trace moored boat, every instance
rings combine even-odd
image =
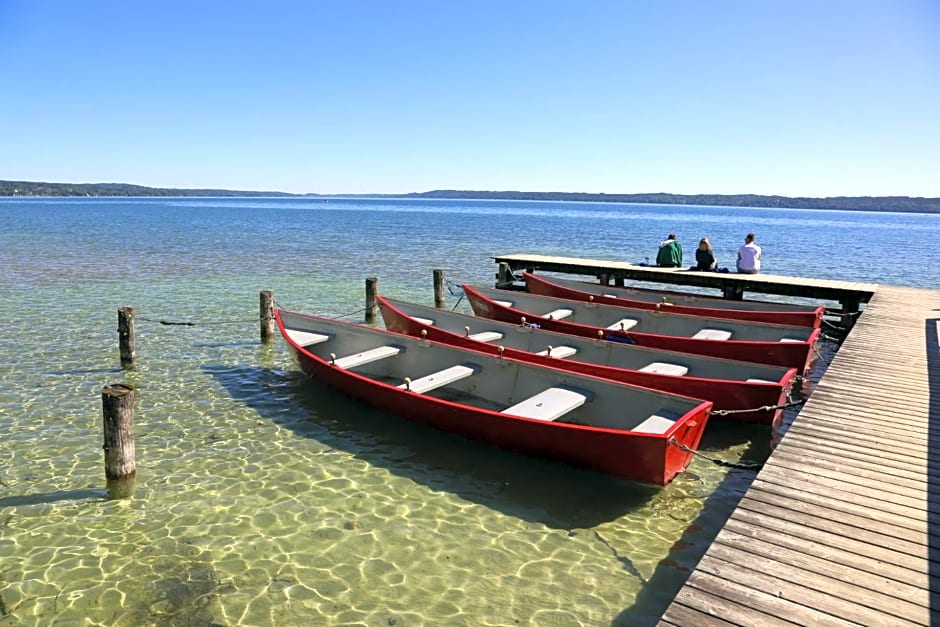
[[[553,277],[549,278],[525,271],[524,276],[527,290],[531,293],[545,296],[595,302],[628,308],[652,310],[666,310],[675,313],[796,326],[820,328],[825,307],[806,305],[774,303],[763,301],[734,300],[672,291],[617,287]]]
[[[278,309],[274,313],[279,328],[300,368],[309,376],[356,399],[405,418],[480,441],[662,486],[688,465],[708,420],[711,402],[546,367],[399,334],[387,330]]]
[[[401,333],[524,361],[709,400],[715,404],[712,419],[726,417],[731,420],[778,425],[782,418],[782,406],[786,404],[796,373],[795,369],[657,349],[572,335],[434,308],[378,295],[377,302],[387,329]]]
[[[641,346],[796,368],[801,375],[808,371],[817,354],[815,348],[821,332],[819,328],[797,327],[641,310],[628,310],[610,305],[541,296],[528,293],[465,285],[464,290],[475,315],[515,323],[527,322],[551,330],[576,335],[628,342]]]

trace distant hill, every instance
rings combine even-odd
[[[242,191],[236,190],[156,188],[118,183],[77,184],[16,181],[0,181],[0,196],[117,196],[140,197],[178,196],[221,197],[353,197],[526,200],[687,205],[775,208],[820,209],[940,213],[940,198],[896,196],[874,197],[829,197],[825,198],[770,196],[745,194],[733,195],[681,195],[664,193],[622,194],[551,192],[437,190],[404,194],[294,194],[279,192]]]
[[[632,194],[575,193],[553,192],[515,192],[438,190],[429,192],[409,194],[405,197],[433,198],[565,201],[716,206],[745,207],[882,211],[940,213],[940,198],[909,197],[905,196],[875,197],[831,197],[823,198],[770,196],[743,194],[739,195],[680,195],[664,193]]]
[[[0,196],[55,196],[84,197],[88,196],[129,197],[152,197],[171,196],[175,197],[194,196],[204,197],[265,196],[292,196],[292,194],[280,192],[238,191],[234,190],[154,188],[120,183],[98,183],[84,184],[17,181],[0,181]]]

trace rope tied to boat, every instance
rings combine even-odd
[[[804,404],[806,400],[794,400],[788,396],[788,402],[780,405],[767,405],[755,408],[730,410],[732,409],[722,410],[713,409],[710,414],[717,416],[725,416],[746,413],[750,413],[771,411],[775,411],[779,409],[786,409]]]
[[[691,454],[720,466],[738,469],[759,471],[763,467],[764,463],[750,462],[734,462],[706,455],[681,443],[673,436],[668,441],[668,443],[674,445],[680,449]]]

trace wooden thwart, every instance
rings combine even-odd
[[[584,395],[566,388],[554,387],[549,388],[502,411],[502,413],[540,420],[553,421],[584,404],[588,398]]]
[[[457,365],[419,378],[405,384],[397,386],[402,389],[408,389],[413,392],[418,393],[425,393],[470,376],[476,372],[474,368],[468,365]]]
[[[348,369],[382,359],[396,355],[401,352],[401,348],[396,346],[387,345],[375,348],[348,356],[336,359],[332,364],[339,368]]]

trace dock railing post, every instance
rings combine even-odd
[[[435,307],[441,308],[445,305],[444,288],[444,271],[440,269],[434,269],[433,272],[434,299]]]
[[[135,345],[134,309],[130,307],[121,307],[118,311],[118,326],[119,340],[120,360],[122,368],[128,369],[133,367],[136,354]]]
[[[274,313],[274,300],[272,291],[264,290],[259,293],[260,315],[260,336],[262,343],[270,342],[274,337],[275,324]]]
[[[373,277],[374,278],[367,278],[365,284],[366,299],[365,306],[365,322],[370,323],[375,323],[377,316],[377,307],[376,300],[378,279]]]
[[[133,491],[136,472],[135,452],[134,415],[133,407],[135,395],[133,387],[123,384],[112,384],[102,388],[103,436],[104,441],[103,448],[105,455],[105,471],[109,497],[115,499],[130,496]]]

